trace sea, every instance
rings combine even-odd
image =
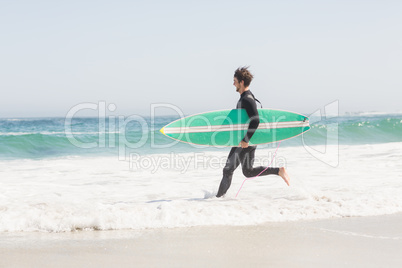
[[[329,117],[310,117],[311,129],[302,135],[282,142],[258,146],[254,166],[285,166],[291,179],[291,187],[287,186],[281,178],[274,175],[245,179],[240,168],[235,171],[231,187],[224,198],[215,198],[222,175],[222,170],[230,148],[203,147],[177,142],[161,134],[159,130],[179,116],[161,116],[79,117],[66,119],[62,117],[34,118],[0,118],[0,232],[68,232],[82,230],[138,230],[152,228],[174,228],[198,226],[235,225],[258,225],[270,222],[297,221],[346,217],[358,217],[398,213],[402,212],[402,113],[355,113]]]

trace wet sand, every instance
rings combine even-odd
[[[0,233],[0,267],[200,267],[398,267],[402,267],[402,214],[372,217],[363,217],[277,223],[269,223],[258,226],[223,226],[159,229],[153,229],[130,231],[82,231],[67,233]]]

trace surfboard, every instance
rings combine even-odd
[[[244,109],[227,110],[215,111],[197,114],[181,118],[163,127],[159,132],[170,138],[183,142],[199,145],[223,147],[227,146],[229,147],[238,146],[241,141],[244,137],[247,131],[250,119]],[[300,114],[287,111],[268,109],[258,109],[260,119],[260,123],[256,131],[250,140],[249,145],[256,145],[276,142],[292,138],[302,134],[310,129],[309,121],[308,117]]]

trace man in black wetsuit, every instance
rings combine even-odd
[[[236,70],[234,76],[234,81],[233,85],[236,87],[236,91],[241,95],[236,108],[239,109],[245,109],[250,119],[248,129],[246,135],[240,143],[238,147],[232,147],[227,159],[226,164],[223,170],[223,175],[218,192],[216,196],[220,197],[224,195],[230,187],[234,170],[241,164],[243,173],[247,178],[256,176],[265,169],[266,169],[260,176],[268,175],[272,174],[281,176],[288,185],[290,179],[284,167],[278,168],[254,167],[253,168],[256,146],[249,146],[249,141],[258,127],[259,123],[259,117],[254,96],[249,89],[249,86],[254,76],[248,71],[247,67],[243,67]]]

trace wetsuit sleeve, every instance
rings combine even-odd
[[[243,141],[248,143],[254,134],[258,127],[260,121],[258,112],[256,104],[254,98],[248,96],[241,101],[243,101],[242,105],[243,107],[246,111],[250,119],[250,120],[247,132],[244,138],[243,137]]]

